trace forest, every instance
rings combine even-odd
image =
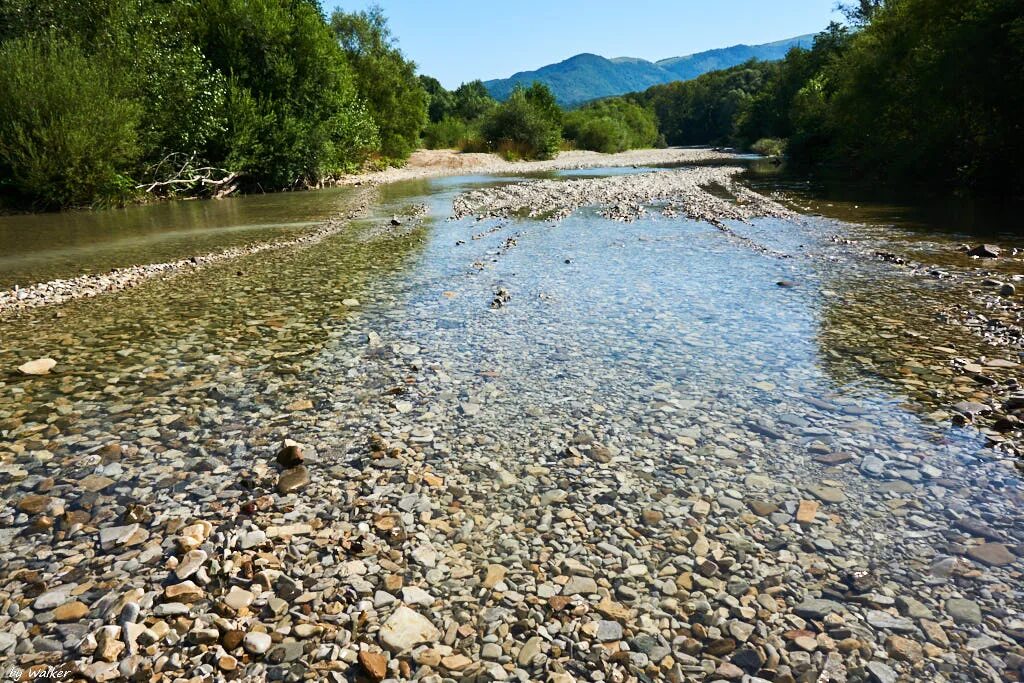
[[[720,144],[786,155],[798,166],[908,189],[923,189],[936,194],[992,194],[1020,197],[1024,191],[1024,172],[1018,160],[1024,148],[1024,3],[1014,0],[864,0],[849,10],[846,25],[833,24],[816,36],[812,49],[794,49],[780,62],[751,62],[689,81],[657,86],[622,98],[655,111],[660,131],[670,145]]]
[[[1022,193],[1024,174],[1017,160],[1024,148],[1024,5],[1018,0],[865,0],[847,10],[848,20],[818,34],[811,49],[793,48],[782,61],[750,63],[563,111],[546,85],[517,86],[503,103],[493,100],[479,80],[449,91],[402,53],[381,9],[326,15],[316,0],[8,0],[0,5],[0,205],[9,208],[49,209],[114,205],[166,196],[223,196],[238,191],[270,191],[318,187],[345,173],[403,162],[416,147],[453,147],[466,151],[495,151],[510,159],[547,158],[566,148],[607,152],[662,145],[728,145],[789,157],[795,165],[947,193]]]

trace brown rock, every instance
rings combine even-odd
[[[296,467],[303,464],[304,460],[302,450],[300,445],[287,439],[282,448],[279,449],[276,455],[276,462],[286,469]]]
[[[89,610],[88,606],[79,601],[72,601],[55,608],[53,617],[56,622],[70,622],[77,621],[83,618],[88,614]]]
[[[911,663],[917,663],[923,659],[923,650],[920,644],[914,641],[904,637],[896,635],[891,635],[886,639],[885,644],[886,650],[890,657],[894,659]]]
[[[444,657],[443,657],[441,661],[442,666],[453,671],[459,671],[465,669],[473,663],[471,659],[461,654],[456,654]]]
[[[945,632],[939,624],[926,619],[921,619],[920,624],[922,629],[929,641],[939,646],[946,647],[950,644]]]
[[[277,486],[278,492],[283,495],[301,488],[308,484],[310,480],[307,468],[303,465],[287,469],[279,475]]]
[[[1000,566],[1012,563],[1016,558],[1009,550],[1006,545],[1001,543],[988,542],[978,545],[969,547],[967,551],[968,556],[975,560],[990,566]]]
[[[167,602],[176,602],[189,603],[203,598],[204,592],[202,588],[198,586],[191,580],[187,580],[180,583],[167,586],[164,591],[164,597]]]
[[[240,646],[245,635],[245,631],[239,630],[231,630],[224,633],[221,641],[222,645],[226,651],[231,651]]]
[[[29,514],[38,514],[44,511],[50,503],[51,497],[43,495],[26,495],[18,503],[17,508],[22,512]]]
[[[778,506],[773,503],[757,500],[749,500],[749,506],[756,515],[763,517],[770,515],[778,510]]]
[[[802,524],[809,524],[813,521],[820,506],[820,502],[812,500],[801,500],[796,514],[796,520]]]
[[[483,582],[483,586],[488,589],[492,588],[503,580],[508,570],[504,566],[497,564],[490,564],[487,568],[487,572]]]
[[[645,524],[652,525],[658,524],[664,519],[664,515],[662,512],[655,510],[644,510],[642,513],[642,518]]]
[[[387,658],[381,653],[365,651],[361,651],[358,656],[359,663],[370,677],[374,680],[379,681],[383,679],[387,673]]]
[[[715,656],[722,656],[733,652],[736,648],[736,641],[731,638],[722,638],[712,641],[705,649],[705,653]]]

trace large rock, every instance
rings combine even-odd
[[[1016,558],[1009,550],[1006,545],[999,543],[988,542],[975,546],[968,547],[967,555],[975,560],[991,566],[1000,566],[1012,563]]]
[[[41,358],[24,363],[18,367],[18,371],[24,375],[47,375],[57,363],[53,358]]]
[[[990,244],[981,244],[970,249],[967,253],[968,255],[983,258],[996,258],[1000,255],[1001,250],[998,246]]]
[[[428,619],[406,606],[399,606],[381,627],[379,634],[380,641],[388,649],[394,652],[400,652],[409,650],[421,643],[428,642],[436,642],[442,634]]]
[[[951,598],[946,601],[945,606],[946,611],[953,619],[958,624],[980,624],[982,620],[982,614],[979,605],[975,602],[967,599],[957,598]]]
[[[797,615],[805,619],[821,619],[831,613],[844,613],[848,610],[842,604],[831,600],[809,598],[793,608],[793,612]]]

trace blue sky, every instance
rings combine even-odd
[[[377,3],[382,6],[403,51],[418,63],[421,72],[435,76],[449,89],[467,80],[506,77],[517,71],[530,70],[586,51],[610,57],[629,56],[655,60],[741,43],[756,44],[819,31],[838,15],[834,11],[836,0],[398,0],[323,0],[325,9],[360,10]]]

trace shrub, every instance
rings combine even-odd
[[[141,158],[136,136],[141,111],[137,105],[120,95],[108,69],[97,57],[87,57],[76,44],[50,33],[6,42],[0,49],[0,169],[16,198],[43,208],[57,208],[124,201],[131,192],[132,183],[127,176]]]
[[[761,138],[750,146],[750,150],[755,153],[765,156],[781,156],[785,153],[787,142],[786,140],[777,138]]]
[[[483,137],[491,148],[507,158],[538,159],[549,159],[558,153],[561,142],[561,128],[558,122],[552,119],[545,105],[530,97],[525,89],[517,87],[508,99],[484,117],[482,128]]]
[[[470,125],[466,122],[452,117],[445,117],[439,121],[426,125],[423,136],[423,144],[430,149],[443,149],[458,148],[465,141],[473,136]]]
[[[628,149],[657,146],[659,139],[657,124],[653,112],[634,103],[621,99],[612,99],[593,103],[566,115],[564,133],[566,138],[573,141],[577,148],[609,153],[619,152]]]

